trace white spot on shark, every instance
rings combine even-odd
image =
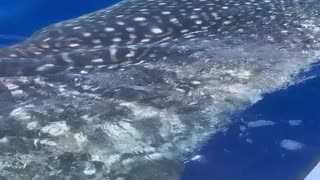
[[[73,43],[68,45],[70,46],[68,47],[77,47],[81,45],[77,43]]]
[[[94,59],[90,62],[96,63],[100,63],[104,62],[104,60],[100,58],[96,59]]]
[[[151,28],[151,32],[155,34],[159,34],[163,33],[163,30],[160,28],[153,27],[155,28]]]
[[[105,30],[107,32],[114,32],[115,30],[115,28],[110,27],[106,27]]]
[[[134,21],[141,22],[142,21],[146,21],[146,18],[142,17],[136,17],[135,16]]]

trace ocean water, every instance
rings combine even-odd
[[[193,162],[187,165],[182,179],[189,180],[199,179],[208,180],[216,179],[229,180],[298,180],[303,179],[320,160],[320,134],[319,130],[320,126],[320,113],[318,106],[320,99],[319,93],[320,83],[320,78],[316,78],[271,94],[266,95],[264,99],[235,117],[234,121],[239,121],[223,134],[214,137],[201,149],[199,154],[203,155],[205,160]]]
[[[182,180],[258,180],[289,180],[302,179],[313,167],[320,159],[320,112],[319,108],[320,96],[320,78],[317,76],[320,71],[317,64],[309,74],[315,77],[302,83],[287,88],[267,95],[261,101],[244,111],[235,115],[232,119],[233,123],[226,132],[215,135],[201,148],[190,156],[192,160],[187,163],[182,176]],[[33,32],[49,24],[78,16],[82,14],[94,11],[117,2],[116,0],[92,0],[88,1],[70,0],[66,1],[60,0],[32,0],[28,1],[24,0],[2,0],[0,3],[0,46],[5,46],[19,42],[23,40]]]

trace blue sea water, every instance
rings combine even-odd
[[[213,136],[199,151],[194,154],[196,160],[187,163],[182,176],[182,180],[260,180],[289,180],[302,179],[313,167],[320,159],[320,112],[319,108],[320,96],[320,78],[316,77],[302,83],[274,93],[266,95],[261,101],[233,118],[234,123],[226,132]],[[0,0],[0,46],[5,46],[19,42],[23,40],[33,32],[49,24],[78,16],[82,14],[94,11],[117,2],[116,0],[92,0],[88,1],[72,0]],[[310,74],[315,76],[320,72],[315,65],[314,69]]]

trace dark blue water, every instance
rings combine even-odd
[[[275,125],[249,129],[243,137],[239,137],[240,132],[239,125],[244,124],[241,122],[237,123],[226,133],[212,138],[200,153],[204,155],[206,159],[205,163],[199,162],[194,162],[188,165],[183,176],[183,180],[193,180],[197,179],[208,180],[216,179],[220,180],[288,180],[303,179],[306,175],[320,159],[320,114],[319,107],[320,97],[319,93],[320,87],[320,77],[278,92],[267,95],[263,100],[236,117],[235,121],[242,119],[246,121],[265,120],[270,120],[276,123]],[[282,139],[290,139],[295,140],[304,144],[304,148],[298,151],[289,151],[281,148],[279,144]],[[288,120],[301,120],[301,125],[297,126],[288,126]]]
[[[302,179],[320,159],[320,112],[319,108],[320,96],[320,78],[315,78],[305,82],[265,96],[263,100],[240,114],[237,114],[233,119],[234,123],[226,133],[215,135],[197,154],[202,155],[199,160],[193,161],[187,164],[182,176],[182,180],[257,180],[289,180]],[[33,32],[49,24],[78,16],[82,14],[102,8],[117,2],[116,0],[93,0],[87,1],[69,0],[0,0],[0,46],[4,46],[16,43],[22,40]],[[290,150],[283,148],[280,144],[285,138],[303,144],[303,148],[296,150]],[[247,121],[265,120],[272,121],[275,125],[251,128],[247,128]],[[297,120],[294,122],[299,122],[299,126],[292,126],[287,123],[291,120]],[[310,74],[318,74],[320,71],[316,69]]]
[[[83,1],[69,0],[66,1],[60,0],[2,0],[0,2],[0,46],[14,43],[22,40],[27,37],[35,31],[50,24],[79,16],[80,15],[94,11],[118,2],[120,0],[87,0]]]

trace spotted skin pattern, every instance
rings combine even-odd
[[[319,4],[312,0],[305,1],[271,0],[184,0],[126,0],[114,6],[87,15],[50,26],[37,32],[23,43],[0,50],[1,76],[27,75],[52,73],[57,66],[59,70],[71,67],[88,67],[97,66],[144,61],[150,61],[158,56],[166,56],[165,50],[176,41],[192,41],[204,36],[215,39],[238,38],[246,40],[259,41],[266,39],[271,42],[284,42],[309,48],[320,38],[312,32],[320,30],[311,28],[320,21],[317,18]],[[305,24],[310,27],[304,26],[301,21],[306,20]],[[290,39],[293,33],[295,38]]]
[[[227,130],[232,114],[240,111],[259,101],[263,95],[302,81],[301,79],[295,79],[301,70],[308,70],[311,64],[320,59],[319,43],[320,21],[320,4],[318,0],[124,0],[114,6],[73,19],[49,26],[37,32],[24,42],[0,50],[0,179],[11,180],[178,180],[184,163],[205,158],[193,154],[212,135]]]

